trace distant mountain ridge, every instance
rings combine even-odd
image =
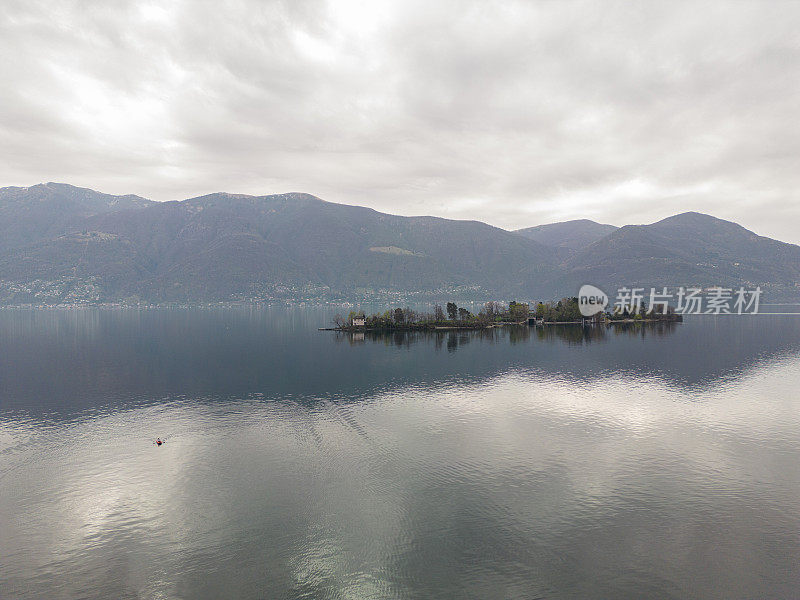
[[[618,228],[612,225],[601,224],[587,219],[581,219],[542,225],[518,230],[514,232],[545,245],[575,250],[585,247],[610,234]]]
[[[51,182],[27,187],[10,187],[0,188],[0,252],[70,231],[82,219],[98,214],[133,208],[142,208],[156,203],[134,195],[115,196],[69,185]]]
[[[800,247],[760,237],[738,225],[699,213],[685,213],[651,224],[618,228],[583,220],[548,225],[511,232],[475,221],[456,221],[433,217],[400,217],[364,207],[334,204],[304,193],[257,196],[216,193],[181,201],[153,202],[137,196],[113,196],[63,184],[46,184],[24,188],[0,188],[0,304],[36,303],[268,301],[278,299],[337,300],[389,299],[396,300],[517,298],[531,300],[573,295],[583,282],[614,288],[620,285],[763,285],[776,297],[796,297],[800,270]]]
[[[730,287],[752,287],[759,285],[775,292],[782,298],[797,298],[800,275],[800,247],[757,235],[738,224],[695,212],[685,212],[648,225],[629,225],[618,229],[607,236],[573,254],[564,264],[574,281],[591,276],[603,281],[625,280],[629,284],[643,287],[684,285],[688,282],[704,287],[711,285]]]

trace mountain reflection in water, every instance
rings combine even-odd
[[[556,327],[359,335],[316,331],[329,322],[335,309],[0,310],[0,598],[454,598],[781,598],[796,595],[800,566],[800,320],[797,316],[701,317],[679,323],[603,328]]]

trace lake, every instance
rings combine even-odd
[[[622,329],[514,328],[433,334],[355,335],[321,331],[337,308],[272,308],[0,310],[0,598],[31,598],[785,598],[798,596],[800,571],[800,315],[702,316],[677,324]]]

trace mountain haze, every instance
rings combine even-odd
[[[134,195],[116,196],[100,193],[92,190],[59,183],[47,183],[26,187],[10,187],[0,188],[0,252],[23,246],[68,232],[78,226],[82,220],[93,215],[122,210],[143,208],[156,203]]]
[[[617,229],[616,226],[597,223],[587,219],[581,219],[543,225],[517,230],[516,233],[545,245],[574,250],[582,248],[606,236]]]
[[[800,274],[800,247],[758,236],[736,224],[697,213],[685,213],[648,225],[617,227],[581,220],[509,232],[480,222],[388,215],[368,208],[330,203],[305,193],[253,196],[217,193],[181,201],[157,203],[135,196],[112,196],[63,184],[50,183],[24,188],[0,188],[0,300],[1,304],[134,301],[157,302],[259,301],[278,299],[399,299],[492,298],[533,300],[572,295],[582,283],[593,283],[613,292],[618,286],[708,285],[763,285],[774,297],[795,298]]]
[[[151,203],[140,208],[125,207],[120,210],[64,219],[64,233],[53,237],[39,236],[32,244],[20,245],[0,256],[0,278],[12,281],[61,281],[67,278],[92,279],[105,298],[139,297],[151,301],[196,301],[314,295],[345,296],[355,294],[418,292],[518,293],[556,262],[553,250],[504,230],[474,221],[453,221],[432,217],[402,217],[380,213],[368,208],[328,203],[308,194],[286,194],[258,197],[218,193],[178,202]]]
[[[667,218],[649,225],[627,225],[576,252],[564,264],[565,271],[569,272],[573,282],[593,278],[604,282],[625,281],[628,286],[651,287],[686,285],[737,287],[741,285],[751,287],[757,285],[787,294],[796,289],[800,277],[800,247],[760,236],[737,224],[697,212],[688,212]]]

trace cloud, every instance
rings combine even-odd
[[[366,205],[388,212],[479,219],[508,229],[582,216],[616,224],[647,222],[690,209],[738,221],[760,233],[799,243],[800,131],[795,112],[800,98],[800,42],[793,28],[800,14],[797,3],[583,3],[369,2],[238,2],[5,2],[0,10],[0,48],[7,59],[0,64],[0,138],[6,159],[0,165],[2,185],[25,185],[53,179],[115,193],[135,193],[163,201],[219,190],[259,194],[304,190],[332,201]]]

